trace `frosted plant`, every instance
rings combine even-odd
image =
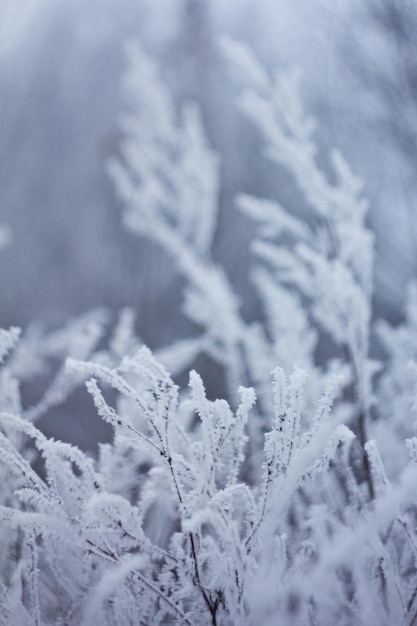
[[[114,437],[95,462],[76,447],[46,438],[34,424],[12,412],[1,410],[2,467],[14,478],[15,494],[0,507],[4,556],[0,594],[0,613],[4,626],[62,624],[160,624],[217,625],[311,623],[370,624],[411,623],[416,607],[415,533],[417,444],[414,438],[408,441],[410,460],[393,488],[386,474],[375,442],[366,445],[375,487],[375,503],[368,508],[348,463],[349,447],[354,434],[330,415],[339,380],[333,377],[310,419],[304,412],[305,371],[295,370],[288,379],[282,369],[276,367],[272,377],[273,413],[271,430],[266,433],[259,482],[250,485],[242,476],[247,452],[247,427],[256,399],[252,388],[239,388],[240,404],[234,413],[225,400],[208,401],[200,375],[191,372],[188,393],[179,394],[179,389],[147,348],[139,348],[114,367],[98,361],[68,361],[65,372],[84,378],[99,415],[113,426]],[[13,432],[31,440],[44,461],[41,475],[36,473],[13,442]],[[330,465],[344,473],[345,497]],[[6,332],[2,346],[17,340]],[[124,474],[114,472],[120,461]]]
[[[209,148],[196,105],[189,103],[177,117],[170,95],[160,80],[155,65],[136,44],[130,48],[129,67],[125,82],[125,90],[131,112],[122,119],[122,128],[126,135],[121,149],[122,159],[111,162],[110,170],[123,204],[124,221],[129,229],[156,242],[173,260],[185,280],[183,311],[187,317],[202,329],[202,336],[178,342],[161,352],[160,357],[173,373],[186,368],[201,351],[223,366],[229,395],[234,404],[238,401],[236,390],[239,384],[255,381],[265,415],[271,407],[270,394],[262,392],[262,386],[271,369],[276,365],[277,349],[272,348],[267,336],[260,326],[247,324],[240,312],[240,302],[224,270],[213,260],[211,251],[217,219],[219,182],[219,168],[218,159]],[[315,343],[314,331],[307,329],[305,317],[298,301],[287,296],[287,315],[280,315],[283,326],[281,337],[292,335],[280,352],[280,366],[291,368],[295,363],[301,367],[310,367]],[[295,336],[300,359],[296,363],[297,353],[287,357],[288,351],[295,347]],[[293,326],[293,312],[298,322]],[[274,285],[277,294],[281,287]]]
[[[4,525],[20,531],[20,558],[8,578],[9,585],[0,604],[4,624],[26,623],[107,624],[132,623],[139,615],[142,623],[165,624],[167,619],[187,624],[237,624],[249,619],[251,609],[244,592],[256,581],[257,562],[268,559],[270,541],[279,526],[288,527],[286,517],[292,498],[301,484],[325,471],[341,442],[349,442],[353,435],[347,428],[331,422],[329,414],[337,384],[326,390],[308,431],[301,431],[301,415],[305,373],[296,370],[287,383],[282,370],[275,370],[273,381],[275,415],[271,432],[266,435],[261,483],[253,487],[242,481],[240,472],[247,450],[246,423],[256,396],[252,389],[239,388],[240,406],[234,414],[225,400],[207,401],[201,377],[191,372],[189,397],[180,400],[177,388],[165,370],[144,347],[132,357],[125,357],[116,369],[91,361],[68,361],[68,370],[89,378],[87,386],[99,414],[114,427],[114,440],[96,465],[78,449],[62,442],[47,439],[33,424],[13,413],[0,413],[1,428],[32,438],[44,461],[44,479],[37,475],[11,442],[3,437],[3,464],[17,479],[16,501],[0,508]],[[136,497],[122,495],[108,473],[119,453],[122,439],[132,459],[144,457],[149,467],[136,476]],[[106,401],[104,391],[109,387],[126,400],[120,413]],[[200,421],[191,431],[184,426],[181,413],[192,410]],[[155,539],[154,514],[164,515],[165,537]]]
[[[360,196],[360,186],[338,153],[333,157],[339,184],[332,186],[315,163],[310,121],[303,112],[294,80],[287,77],[272,85],[263,69],[247,50],[229,42],[229,56],[235,56],[253,89],[244,98],[245,108],[260,118],[270,144],[269,152],[294,175],[302,193],[310,203],[319,223],[314,230],[288,213],[277,202],[242,196],[237,199],[243,211],[259,222],[262,241],[256,241],[256,250],[271,262],[281,258],[279,280],[266,268],[255,269],[254,278],[265,306],[268,323],[268,333],[258,325],[248,325],[239,312],[239,302],[225,273],[213,261],[210,253],[216,222],[219,183],[217,160],[208,147],[196,108],[186,109],[178,120],[168,92],[159,80],[155,65],[136,47],[131,48],[129,71],[125,83],[131,113],[123,119],[123,129],[126,135],[122,148],[122,160],[112,162],[111,171],[124,206],[124,219],[130,229],[155,241],[172,257],[186,280],[184,312],[203,329],[203,337],[181,346],[177,353],[188,354],[190,359],[202,349],[224,365],[231,397],[237,382],[264,380],[267,373],[278,363],[285,368],[295,365],[313,370],[316,335],[296,293],[284,285],[291,280],[303,294],[313,300],[312,312],[318,321],[347,355],[354,372],[356,392],[366,412],[369,404],[369,373],[373,366],[367,361],[371,287],[372,237],[365,227],[366,203]],[[294,242],[293,249],[276,245],[274,238],[284,236]],[[266,394],[262,403],[271,408]]]
[[[18,415],[31,422],[35,422],[45,415],[52,408],[62,404],[84,380],[80,375],[72,375],[65,369],[65,359],[69,356],[76,358],[90,358],[109,361],[112,357],[119,361],[121,356],[116,351],[117,346],[127,354],[127,341],[121,342],[120,323],[116,329],[107,351],[97,351],[97,345],[107,331],[108,317],[104,310],[98,309],[70,321],[62,330],[46,333],[39,324],[33,323],[23,335],[18,328],[0,331],[0,411],[12,415]],[[13,445],[17,451],[21,453],[25,463],[36,461],[37,456],[33,448],[29,443],[26,431],[10,427],[5,422],[1,428],[4,438],[3,447]],[[3,488],[0,492],[1,502],[13,502],[15,480],[7,467],[2,465],[0,477]],[[40,398],[35,404],[27,406],[27,397],[23,402],[20,392],[22,384],[29,382],[34,383],[38,391],[44,384],[45,379],[50,381]],[[0,566],[2,573],[7,572],[7,561],[10,557],[9,550],[12,542],[8,539],[9,546],[2,553],[4,561]]]
[[[236,403],[235,390],[238,384],[255,384],[259,400],[259,409],[265,423],[271,413],[271,397],[266,382],[269,373],[277,364],[289,370],[296,365],[311,372],[307,393],[309,404],[317,401],[317,391],[335,371],[344,372],[346,381],[352,384],[351,405],[356,404],[354,419],[362,451],[363,474],[372,497],[371,475],[364,450],[369,409],[373,400],[371,379],[379,365],[368,358],[371,309],[373,238],[365,223],[367,204],[361,195],[361,186],[339,153],[331,153],[335,182],[331,183],[317,164],[311,121],[305,114],[299,98],[296,76],[292,72],[271,79],[259,63],[244,46],[228,41],[223,46],[234,67],[239,69],[245,84],[242,108],[261,130],[267,142],[267,156],[290,172],[299,187],[301,202],[309,206],[310,214],[304,221],[290,214],[276,201],[241,195],[237,198],[238,207],[259,226],[253,246],[258,261],[252,275],[265,309],[266,325],[246,323],[240,312],[240,304],[224,271],[214,263],[210,253],[216,221],[218,182],[218,164],[207,144],[196,108],[186,109],[178,120],[169,94],[159,80],[155,66],[137,47],[133,47],[126,84],[131,111],[122,123],[126,138],[122,148],[122,160],[111,163],[111,170],[124,206],[124,219],[130,229],[157,242],[173,259],[185,279],[184,310],[188,318],[202,328],[202,337],[173,345],[165,354],[177,368],[185,367],[203,350],[223,366],[231,400]],[[316,367],[314,353],[317,343],[317,332],[314,325],[329,335],[337,348],[336,357],[323,368]]]
[[[301,202],[308,207],[309,213],[306,220],[297,219],[275,201],[243,195],[238,196],[237,204],[243,212],[258,224],[258,236],[252,246],[257,258],[265,267],[253,274],[263,299],[268,317],[274,322],[279,300],[273,292],[273,281],[296,287],[309,303],[310,316],[320,329],[329,335],[341,353],[340,359],[350,366],[356,404],[356,427],[361,445],[365,445],[369,409],[373,401],[371,378],[380,365],[368,358],[372,286],[373,238],[365,223],[368,205],[361,194],[362,184],[352,173],[341,154],[334,150],[330,155],[334,183],[317,164],[317,152],[313,139],[313,122],[304,112],[299,98],[298,74],[293,71],[271,77],[247,48],[233,41],[225,40],[222,45],[226,55],[243,83],[243,93],[240,100],[241,109],[258,128],[266,144],[265,155],[274,163],[285,168],[293,177],[299,189]],[[363,454],[366,478],[372,496],[372,487],[367,457]],[[308,345],[304,330],[303,344]]]
[[[238,314],[238,303],[221,268],[215,265],[210,254],[214,231],[217,222],[218,160],[208,146],[203,131],[199,113],[195,105],[190,104],[183,109],[181,117],[177,119],[170,95],[160,82],[155,65],[135,44],[129,48],[130,60],[125,86],[131,109],[130,114],[125,116],[122,124],[126,137],[122,147],[122,161],[113,161],[109,166],[124,206],[124,219],[128,228],[155,241],[170,255],[187,282],[183,308],[188,318],[204,328],[204,337],[180,345],[176,353],[183,360],[186,353],[192,359],[199,351],[208,351],[217,360],[223,363],[228,376],[230,393],[234,395],[237,383],[242,378],[238,346],[242,323]]]
[[[208,145],[196,106],[187,104],[178,114],[168,92],[159,81],[155,64],[133,44],[126,86],[132,108],[124,120],[125,142],[111,169],[124,205],[124,218],[129,229],[152,240],[170,255],[185,281],[183,311],[201,330],[201,337],[180,340],[153,355],[136,334],[134,311],[124,309],[112,331],[106,312],[97,309],[49,335],[35,325],[19,339],[19,330],[0,331],[0,431],[1,447],[0,622],[6,626],[152,625],[225,626],[415,624],[417,617],[416,533],[417,441],[405,426],[415,408],[415,304],[410,305],[407,323],[398,329],[381,329],[391,360],[382,378],[378,401],[396,416],[393,424],[383,408],[375,407],[385,419],[386,439],[394,434],[399,461],[394,471],[386,460],[377,427],[372,428],[378,442],[365,440],[368,414],[374,399],[370,380],[377,365],[368,358],[373,241],[365,222],[367,209],[358,183],[339,154],[334,154],[332,180],[317,166],[311,123],[302,110],[293,73],[271,78],[246,48],[230,42],[223,47],[246,84],[241,106],[265,136],[268,157],[291,173],[300,191],[300,204],[311,209],[304,220],[291,214],[275,200],[238,195],[238,210],[255,223],[253,278],[264,309],[264,321],[247,324],[229,278],[211,256],[217,219],[218,161]],[[97,459],[67,443],[47,438],[36,422],[85,383],[98,414],[113,428],[113,440],[100,446]],[[188,388],[179,389],[173,378],[187,369],[201,351],[224,367],[228,399],[209,401],[200,375],[192,370]],[[20,397],[20,384],[52,371],[56,372],[40,400],[30,407]],[[320,333],[328,333],[338,357],[318,366],[315,354]],[[357,431],[363,462],[361,475],[353,464],[355,436],[346,421]]]

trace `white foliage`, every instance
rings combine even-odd
[[[265,313],[263,321],[247,323],[227,273],[211,256],[218,211],[219,164],[207,141],[197,106],[187,103],[178,114],[152,60],[135,43],[129,47],[130,63],[124,86],[131,107],[123,122],[125,137],[120,160],[110,163],[128,228],[158,244],[185,280],[183,311],[201,330],[201,335],[163,348],[155,355],[136,337],[134,311],[125,308],[109,335],[107,314],[99,309],[70,322],[63,330],[48,334],[35,325],[19,339],[19,330],[0,331],[0,441],[1,445],[0,622],[6,626],[150,625],[229,626],[414,624],[417,615],[416,438],[409,436],[417,404],[416,301],[412,293],[406,322],[397,329],[380,329],[391,361],[381,379],[375,411],[386,429],[385,442],[395,433],[395,454],[403,457],[395,472],[385,466],[385,452],[376,441],[366,441],[370,407],[375,400],[372,381],[379,364],[369,358],[373,245],[360,184],[338,152],[330,152],[331,177],[318,166],[312,121],[304,112],[298,93],[299,75],[294,71],[271,77],[248,48],[226,40],[221,45],[244,85],[240,106],[264,137],[267,157],[292,175],[300,191],[300,203],[311,211],[305,220],[290,214],[278,201],[239,194],[236,202],[241,213],[255,225],[253,280]],[[96,459],[67,443],[47,438],[34,423],[84,382],[98,414],[113,428],[113,441],[101,445]],[[223,368],[229,398],[210,400],[200,374],[191,370],[188,387],[181,390],[174,381],[203,352]],[[47,371],[58,361],[58,370],[39,402],[24,408],[19,384]],[[315,354],[321,332],[330,335],[337,353],[320,366]]]
[[[178,418],[178,390],[167,373],[147,349],[141,348],[133,357],[125,357],[117,368],[111,368],[92,361],[69,361],[68,368],[90,378],[86,385],[101,416],[112,424],[116,438],[97,466],[78,449],[61,442],[47,439],[31,422],[9,413],[0,414],[1,425],[31,437],[44,460],[45,479],[40,478],[7,439],[3,440],[3,461],[18,480],[17,503],[1,508],[2,519],[23,533],[23,548],[34,556],[21,576],[32,590],[27,598],[23,592],[20,600],[36,623],[49,623],[47,616],[62,613],[68,624],[112,623],[116,609],[130,623],[128,615],[163,624],[166,616],[188,624],[206,623],[209,614],[213,623],[224,624],[245,619],[251,607],[245,605],[243,590],[256,576],[256,553],[262,559],[263,549],[259,538],[278,523],[287,524],[282,498],[291,499],[293,491],[307,478],[325,470],[340,441],[348,440],[351,435],[340,428],[321,430],[322,420],[327,421],[333,395],[327,390],[309,432],[301,433],[302,392],[305,374],[295,370],[287,385],[282,370],[275,371],[273,384],[275,413],[272,432],[266,435],[264,473],[259,486],[244,482],[241,475],[247,452],[246,425],[256,397],[252,389],[239,388],[240,402],[235,414],[225,400],[208,401],[201,378],[193,371],[190,376],[190,400],[200,424],[191,432],[184,430]],[[130,448],[139,455],[142,449],[151,453],[152,469],[136,475],[140,496],[132,503],[124,494],[110,491],[117,483],[109,482],[108,463]],[[110,386],[129,401],[121,414],[106,401],[101,386]],[[149,519],[155,507],[164,518],[166,535],[158,541]],[[3,607],[12,601],[7,594]],[[275,500],[280,502],[278,518]]]
[[[122,150],[124,166],[115,161],[109,165],[120,195],[126,206],[125,217],[129,227],[165,244],[167,248],[175,246],[175,239],[184,240],[202,256],[208,252],[212,243],[217,216],[218,170],[217,158],[207,145],[198,110],[194,104],[189,104],[182,112],[181,120],[177,120],[169,94],[160,83],[154,63],[139,49],[138,45],[132,43],[129,49],[129,72],[126,77],[125,90],[132,109],[123,122],[123,129],[128,135]]]
[[[223,49],[242,86],[240,101],[241,109],[260,132],[265,144],[265,155],[277,166],[285,168],[294,179],[299,190],[301,206],[310,213],[304,222],[286,213],[285,208],[269,200],[240,196],[236,199],[238,206],[257,226],[257,237],[251,247],[264,267],[255,284],[261,287],[261,296],[268,316],[274,306],[275,328],[281,318],[287,321],[286,336],[294,338],[289,342],[289,349],[299,341],[300,324],[305,327],[302,336],[307,337],[309,323],[313,322],[323,332],[328,334],[339,350],[339,359],[349,366],[352,389],[356,402],[353,413],[354,426],[361,448],[363,477],[372,498],[374,488],[365,449],[370,408],[373,402],[372,377],[378,370],[379,364],[369,359],[369,341],[371,314],[373,238],[365,223],[368,205],[362,195],[362,184],[352,173],[342,156],[336,150],[329,153],[333,179],[319,166],[311,119],[305,114],[299,96],[299,73],[295,71],[269,76],[263,69],[257,59],[240,44],[223,41]],[[291,289],[296,288],[309,305],[309,320],[300,314],[296,323],[278,312],[277,295],[269,286],[275,282],[288,290],[287,302],[294,301]],[[254,80],[253,76],[262,74],[262,80]],[[314,345],[310,342],[311,353]]]

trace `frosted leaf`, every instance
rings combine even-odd
[[[90,379],[86,384],[88,391],[92,395],[95,406],[99,414],[102,418],[113,426],[116,430],[125,431],[132,433],[136,436],[139,442],[146,446],[152,451],[156,450],[160,454],[162,453],[162,449],[158,444],[160,443],[160,439],[155,443],[152,439],[136,429],[128,420],[124,419],[111,407],[106,403],[97,383],[94,379]]]
[[[238,408],[237,413],[237,417],[245,422],[248,420],[248,415],[250,410],[256,401],[256,394],[254,388],[249,388],[239,387],[239,394],[241,399],[241,403]]]
[[[246,215],[259,223],[258,231],[260,236],[266,238],[271,238],[279,236],[283,234],[289,234],[294,237],[304,239],[308,236],[309,231],[306,225],[300,220],[294,217],[277,202],[272,200],[250,196],[246,194],[238,194],[236,198],[236,203],[239,209]]]
[[[222,51],[228,59],[239,72],[242,78],[257,89],[266,89],[268,86],[268,77],[264,69],[249,48],[229,38],[222,37],[220,44]]]
[[[139,342],[135,334],[135,311],[127,306],[120,312],[117,324],[113,332],[109,345],[110,352],[116,356],[119,360],[124,356],[137,351]]]
[[[370,441],[365,444],[365,449],[370,461],[372,471],[379,486],[387,489],[391,488],[391,486],[387,476],[385,470],[377,445],[375,441]]]
[[[343,425],[339,425],[329,437],[324,446],[324,447],[319,456],[310,467],[303,472],[303,476],[313,477],[320,473],[324,472],[328,469],[330,461],[334,458],[335,452],[340,443],[350,443],[354,438],[353,432],[347,427]]]
[[[337,373],[331,377],[322,394],[317,404],[317,410],[313,419],[313,427],[316,428],[320,426],[330,416],[330,412],[336,397],[342,387],[343,377]]]

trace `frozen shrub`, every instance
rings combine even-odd
[[[161,84],[155,64],[135,44],[131,48],[126,84],[131,109],[122,122],[125,136],[120,159],[109,165],[123,204],[125,225],[138,235],[152,239],[169,256],[184,279],[183,313],[201,330],[200,335],[178,341],[153,355],[134,333],[134,312],[125,309],[112,332],[105,312],[97,309],[49,336],[34,327],[19,340],[18,329],[0,332],[1,537],[0,617],[5,626],[153,625],[182,624],[190,626],[323,625],[415,624],[417,616],[416,533],[417,441],[403,424],[415,408],[415,305],[410,305],[408,320],[402,328],[380,331],[391,355],[376,395],[372,376],[380,366],[369,358],[372,281],[373,237],[366,225],[367,206],[360,185],[339,153],[331,154],[331,175],[318,167],[312,125],[300,102],[294,73],[271,77],[248,49],[228,40],[221,45],[233,71],[241,77],[241,108],[262,134],[267,158],[290,173],[299,188],[300,202],[310,210],[306,220],[291,214],[275,199],[238,195],[236,219],[250,219],[254,224],[252,277],[264,310],[264,318],[251,324],[244,317],[230,278],[212,255],[220,184],[218,159],[208,145],[197,107],[191,103],[177,113],[167,89]],[[113,441],[101,445],[96,459],[70,444],[47,438],[35,423],[84,382],[99,416],[113,428]],[[176,376],[190,367],[201,352],[223,369],[228,398],[209,400],[200,374],[192,369],[186,389],[177,387]],[[403,459],[394,472],[387,472],[378,444],[368,436],[371,408],[386,428],[385,437],[409,437],[397,450]],[[20,384],[53,364],[60,363],[50,387],[35,405],[25,407],[20,396]],[[321,335],[330,338],[333,354],[320,364],[315,353]],[[404,360],[412,361],[406,375]]]

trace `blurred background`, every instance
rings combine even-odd
[[[317,122],[317,139],[324,170],[327,166],[326,149],[337,146],[364,183],[364,193],[370,200],[370,223],[376,235],[374,314],[396,323],[403,317],[406,285],[417,275],[416,145],[417,140],[417,2],[410,0],[244,0],[59,0],[0,0],[0,221],[11,233],[10,243],[0,251],[0,326],[26,325],[40,319],[47,328],[59,328],[69,318],[101,305],[115,312],[128,305],[137,312],[137,331],[150,348],[159,348],[187,331],[180,313],[167,315],[181,302],[181,282],[158,248],[126,231],[121,225],[121,210],[105,165],[117,153],[121,137],[117,120],[125,108],[120,88],[125,65],[125,41],[138,36],[147,52],[155,56],[178,106],[189,98],[199,102],[207,135],[221,158],[220,213],[214,248],[214,258],[223,265],[241,297],[244,314],[249,320],[257,317],[257,304],[248,278],[250,226],[237,218],[232,198],[240,190],[278,199],[284,206],[301,215],[304,210],[289,178],[261,160],[257,135],[237,110],[235,89],[215,43],[222,33],[249,43],[270,70],[299,65],[304,103]]]

